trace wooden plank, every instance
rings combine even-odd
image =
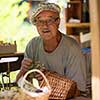
[[[93,1],[89,0],[90,8],[90,14],[91,26],[92,40],[91,44],[92,50],[92,100],[100,100],[100,13],[99,8],[100,4],[100,0],[91,0]]]
[[[81,28],[90,27],[90,23],[66,23],[66,27],[73,28],[80,28],[83,27]]]

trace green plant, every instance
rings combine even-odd
[[[21,4],[20,2],[23,0],[0,0],[0,39],[1,41],[10,42],[16,41],[17,43],[17,50],[20,51],[24,51],[26,44],[28,41],[29,40],[34,36],[36,32],[33,33],[34,28],[30,23],[26,22],[24,22],[24,19],[28,16],[27,13],[28,9],[29,11],[29,6],[28,2],[25,2],[25,1]]]

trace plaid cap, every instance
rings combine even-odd
[[[35,19],[38,14],[45,10],[47,10],[55,12],[59,14],[61,9],[60,8],[57,4],[53,3],[49,3],[45,2],[44,3],[40,3],[37,7],[33,12],[30,20],[31,20],[32,24],[35,24]]]

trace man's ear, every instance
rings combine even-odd
[[[60,19],[59,17],[56,21],[57,25],[61,24],[60,23]]]

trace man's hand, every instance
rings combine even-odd
[[[21,71],[25,71],[29,69],[29,68],[32,64],[32,60],[28,58],[24,58],[22,61],[21,66]]]

